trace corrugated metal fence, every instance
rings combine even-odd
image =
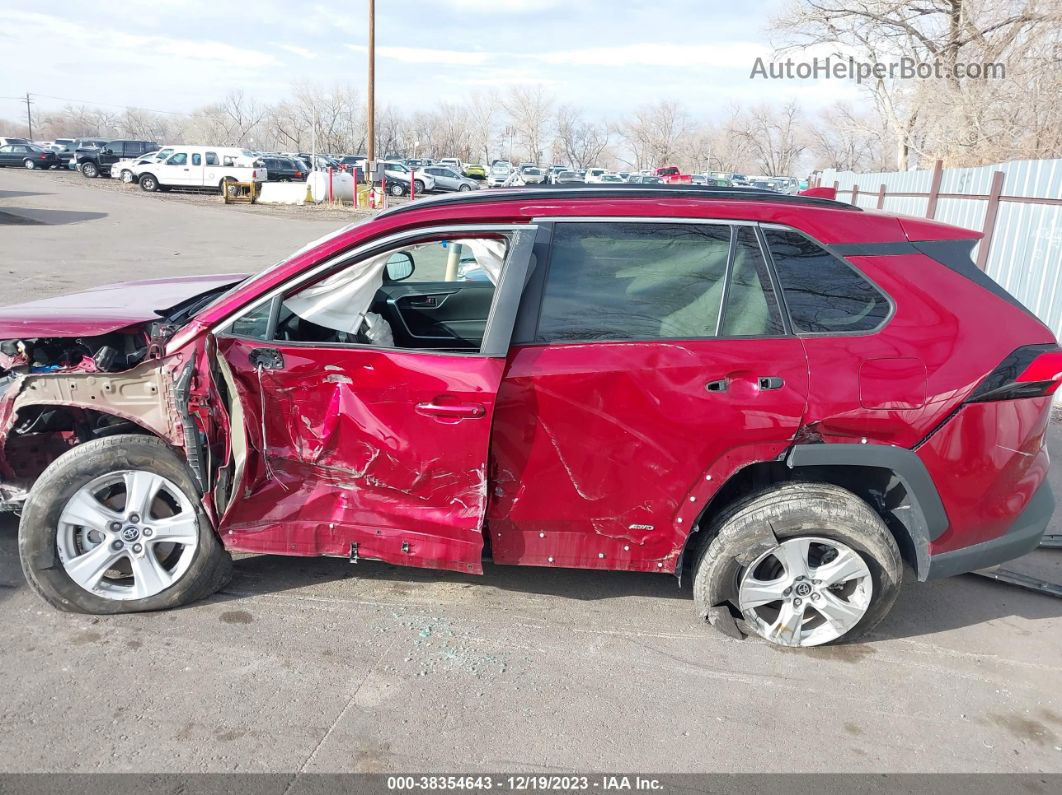
[[[1062,159],[1016,161],[973,168],[942,169],[939,162],[933,170],[877,173],[824,171],[816,184],[837,189],[838,199],[850,201],[858,206],[937,220],[983,232],[985,236],[973,254],[978,265],[1042,319],[1062,339]]]

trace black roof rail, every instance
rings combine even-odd
[[[432,197],[398,206],[385,211],[378,216],[388,216],[436,205],[461,205],[503,201],[520,201],[563,198],[571,199],[656,198],[702,199],[752,201],[812,206],[861,212],[862,208],[835,200],[781,193],[757,188],[690,185],[649,185],[633,183],[618,183],[606,185],[543,185],[497,189],[488,189]]]

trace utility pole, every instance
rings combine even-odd
[[[368,30],[368,76],[367,99],[367,159],[371,165],[375,159],[375,142],[374,91],[375,33],[375,0],[368,0],[369,25]]]
[[[31,142],[33,139],[33,133],[31,109],[31,104],[30,95],[27,91],[25,98],[27,117],[28,133],[28,137]]]

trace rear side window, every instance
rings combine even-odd
[[[206,164],[209,166],[218,166],[218,158],[216,152],[205,152]]]
[[[640,223],[562,223],[557,225],[536,338],[548,342],[714,337],[717,333],[730,245],[730,227],[719,225]]]
[[[723,316],[720,326],[720,335],[726,337],[761,336],[779,336],[785,333],[768,270],[754,231],[751,227],[741,227],[736,230],[735,250]]]
[[[777,272],[794,330],[798,332],[835,334],[872,331],[881,325],[890,313],[890,307],[887,298],[854,269],[799,233],[787,230],[765,229],[764,234]]]

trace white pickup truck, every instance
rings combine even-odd
[[[264,183],[269,175],[264,163],[250,151],[225,147],[193,146],[174,146],[170,155],[164,160],[134,166],[134,172],[142,189],[149,192],[164,191],[174,188],[225,190],[226,183]]]

